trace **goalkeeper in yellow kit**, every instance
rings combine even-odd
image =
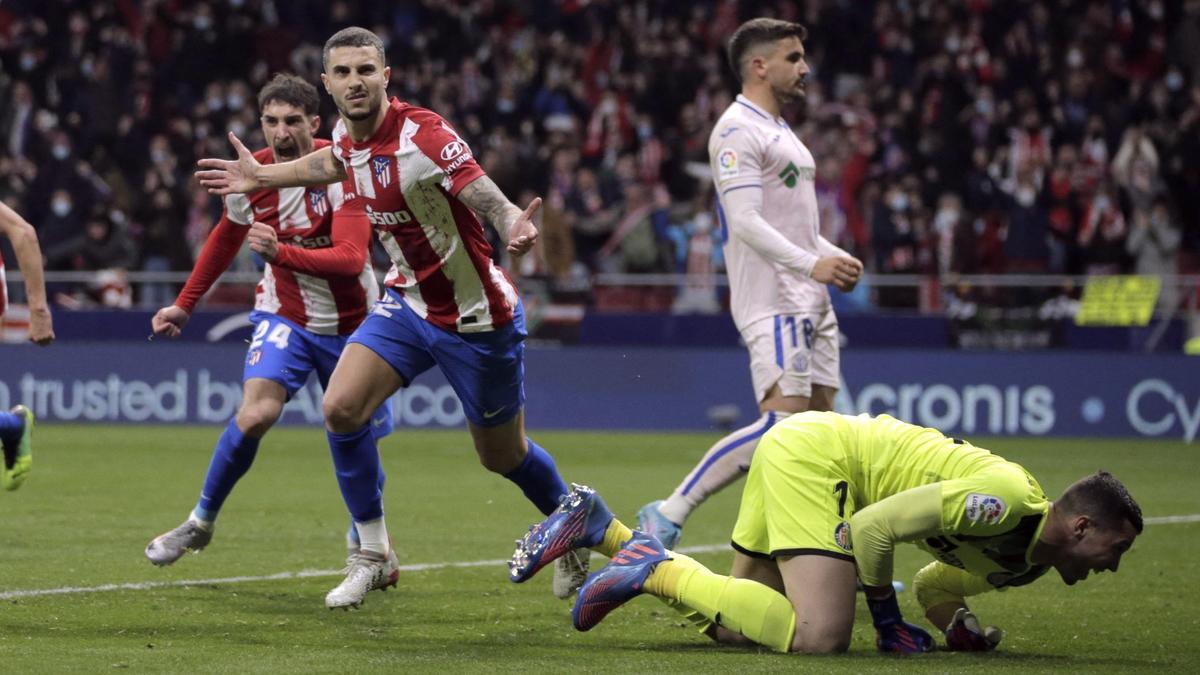
[[[594,490],[577,485],[554,513],[519,540],[510,565],[510,578],[519,583],[572,548],[587,546],[613,558],[608,566],[591,576],[580,591],[572,613],[575,627],[586,631],[626,601],[642,593],[654,594],[693,620],[707,635],[721,642],[754,642],[779,651],[822,653],[846,651],[850,641],[856,602],[856,577],[861,578],[877,634],[877,645],[882,651],[919,652],[935,648],[928,632],[902,619],[892,586],[894,548],[900,542],[914,543],[938,559],[917,573],[913,588],[928,620],[944,633],[949,650],[992,650],[1001,639],[998,629],[982,628],[965,603],[965,597],[993,589],[1029,584],[1053,567],[1069,586],[1097,571],[1114,571],[1144,525],[1139,507],[1120,482],[1102,471],[1074,483],[1055,502],[1049,502],[1037,481],[1018,465],[962,441],[885,416],[847,416],[829,412],[805,412],[781,421],[763,437],[750,468],[731,542],[736,551],[731,575],[717,575],[689,557],[666,549],[651,535],[632,531],[614,517]]]

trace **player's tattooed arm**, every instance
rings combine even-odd
[[[508,237],[510,227],[515,220],[521,216],[522,212],[518,207],[511,203],[495,183],[486,175],[478,178],[470,183],[459,193],[458,198],[478,215],[492,224],[503,237]]]
[[[518,257],[529,251],[533,246],[538,236],[538,231],[532,220],[534,214],[541,204],[541,198],[534,198],[524,211],[509,201],[489,177],[481,176],[469,184],[459,193],[458,198],[478,215],[490,221],[507,243],[506,249],[511,255]]]
[[[295,183],[306,186],[327,184],[342,180],[346,177],[344,165],[334,155],[331,147],[326,147],[287,163],[281,166],[291,165],[295,172]]]

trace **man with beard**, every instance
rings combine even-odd
[[[153,334],[179,337],[197,303],[230,265],[245,240],[267,262],[250,319],[255,326],[244,366],[242,403],[216,444],[198,503],[183,524],[151,540],[144,555],[155,565],[170,565],[189,551],[196,552],[208,545],[213,535],[214,524],[223,503],[255,459],[261,439],[278,420],[287,402],[314,371],[325,388],[348,338],[366,316],[368,304],[378,298],[378,284],[367,256],[371,232],[361,205],[343,183],[321,184],[303,188],[267,189],[249,195],[231,194],[224,199],[224,215],[211,233],[188,280],[174,304],[160,309],[152,319]],[[259,92],[262,131],[269,146],[253,154],[256,160],[270,165],[298,158],[317,148],[329,148],[330,142],[312,138],[320,126],[317,89],[297,76],[278,74]],[[373,408],[372,431],[379,438],[392,431],[390,408],[381,400]],[[350,527],[348,547],[357,552],[356,531]],[[333,210],[342,207],[343,217],[333,219]]]
[[[895,551],[900,543],[913,543],[937,559],[916,574],[912,587],[927,620],[943,632],[949,651],[991,651],[1001,642],[1001,630],[982,626],[965,599],[987,591],[1029,585],[1054,568],[1068,586],[1086,579],[1092,572],[1115,571],[1145,525],[1140,507],[1119,480],[1103,470],[1076,481],[1052,503],[1033,476],[1021,466],[964,441],[889,417],[811,411],[787,417],[765,434],[754,456],[732,534],[736,574],[717,575],[686,555],[667,549],[651,534],[631,531],[614,517],[596,491],[577,484],[556,512],[519,539],[510,564],[510,580],[521,584],[564,551],[588,546],[612,559],[580,588],[572,614],[576,629],[590,631],[615,609],[643,594],[654,595],[681,612],[707,636],[722,643],[763,645],[779,652],[834,653],[848,650],[854,626],[856,576],[863,584],[879,650],[898,653],[930,652],[936,644],[929,632],[904,620],[893,588]]]
[[[382,497],[376,486],[380,468],[376,444],[368,426],[370,411],[435,364],[441,369],[461,401],[482,466],[511,480],[544,515],[553,512],[567,489],[550,454],[524,435],[524,315],[517,289],[504,271],[494,265],[480,217],[494,225],[514,257],[528,252],[538,235],[531,218],[542,201],[536,197],[524,211],[511,203],[477,163],[469,147],[446,120],[434,112],[384,97],[391,74],[380,38],[364,28],[348,27],[331,36],[324,46],[322,82],[341,113],[331,145],[290,163],[262,164],[231,134],[238,160],[201,159],[198,177],[215,194],[230,194],[291,185],[313,185],[346,178],[346,191],[355,191],[393,264],[385,280],[386,294],[351,338],[326,389],[323,406],[330,445],[342,490],[362,544],[350,563],[345,580],[326,595],[327,608],[359,607],[367,592],[384,584],[396,570],[384,521]],[[563,556],[554,593],[566,598],[586,577],[587,552]]]
[[[677,545],[684,521],[695,508],[746,472],[759,440],[779,419],[804,410],[830,411],[840,382],[838,328],[826,284],[833,284],[841,291],[851,291],[862,274],[862,263],[820,236],[814,158],[781,116],[782,106],[804,98],[808,69],[803,43],[808,31],[800,24],[758,17],[741,25],[728,41],[729,62],[742,84],[742,91],[714,126],[709,143],[711,170],[718,197],[718,215],[726,242],[725,253],[731,292],[731,313],[750,353],[752,382],[761,417],[717,441],[668,499],[649,503],[638,512],[639,528],[655,535],[670,549]]]

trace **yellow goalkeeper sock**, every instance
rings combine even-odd
[[[672,552],[673,559],[659,564],[647,579],[645,586],[647,592],[667,598],[693,609],[713,622],[728,629],[739,633],[758,643],[780,652],[790,651],[795,629],[795,613],[791,603],[787,598],[769,587],[757,582],[715,574],[696,561],[686,556]]]
[[[633,535],[632,530],[614,517],[607,528],[602,542],[593,549],[605,556],[610,558],[616,555],[620,551],[623,544],[631,539]]]
[[[698,633],[702,635],[707,635],[709,631],[715,624],[707,617],[693,608],[672,598],[658,597],[659,600],[677,612],[683,619],[696,628]]]

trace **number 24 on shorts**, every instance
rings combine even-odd
[[[274,345],[281,350],[287,349],[290,336],[292,331],[290,326],[282,323],[276,324],[272,331],[270,321],[264,320],[259,323],[254,332],[250,346],[251,350],[261,347],[264,341]],[[269,337],[267,334],[270,329]]]

